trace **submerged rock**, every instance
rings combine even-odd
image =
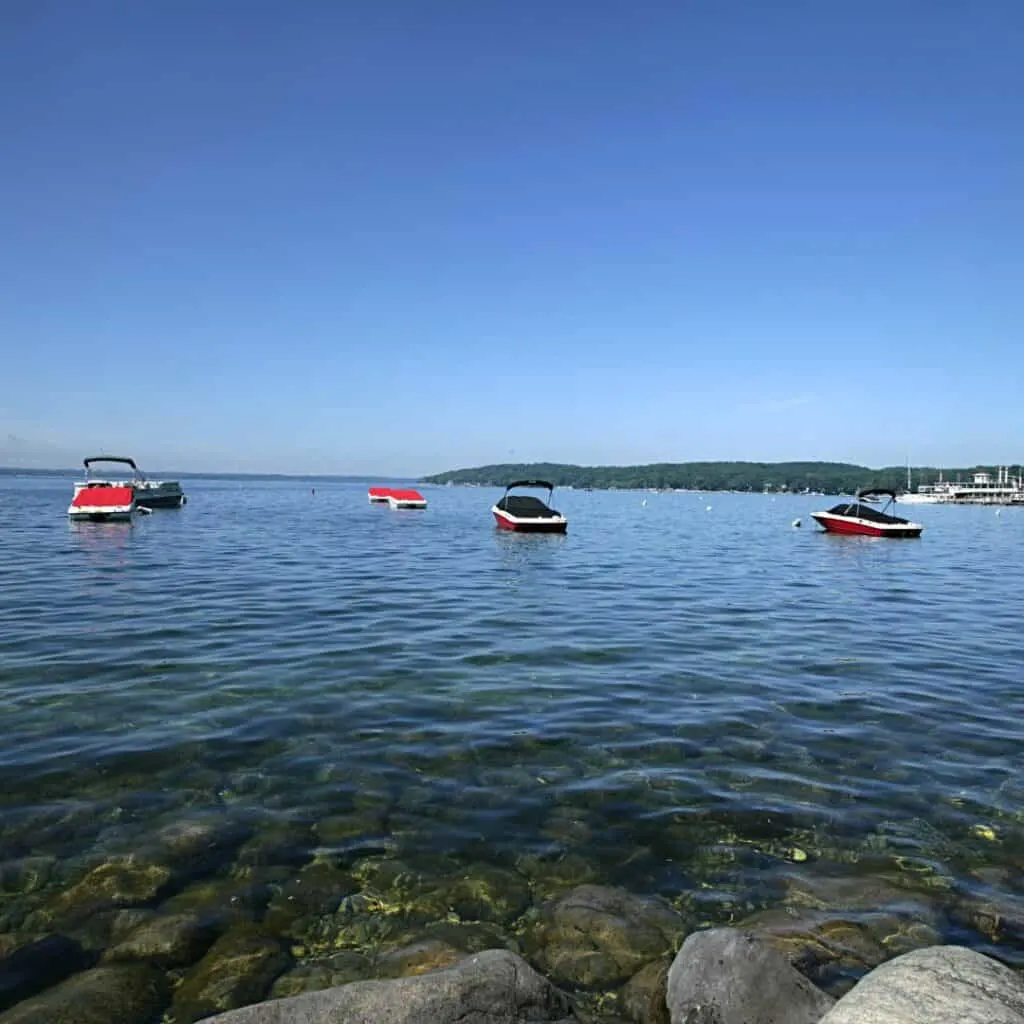
[[[43,993],[18,1004],[0,1018],[2,1024],[141,1024],[149,1024],[166,1006],[169,1000],[169,985],[163,973],[148,965],[130,965],[103,966],[75,975]]]
[[[668,974],[671,964],[671,958],[663,958],[646,965],[624,985],[618,994],[619,1005],[624,1016],[635,1024],[671,1024],[666,999]]]
[[[1024,978],[1003,965],[969,949],[950,946],[938,946],[907,953],[878,967],[862,980],[821,1019],[820,1024],[1024,1024]]]
[[[782,954],[747,934],[729,927],[694,933],[685,940],[668,973],[666,1000],[672,1024],[816,1024],[836,1002],[794,969]]]
[[[586,884],[542,908],[536,920],[528,927],[525,935],[526,947],[532,961],[555,982],[573,988],[606,988],[626,981],[647,963],[675,950],[688,930],[686,922],[678,911],[660,897],[638,896],[624,890]]]
[[[197,915],[184,913],[172,915],[156,915],[141,923],[107,951],[103,958],[105,962],[132,961],[143,961],[167,968],[187,966],[200,959],[217,936],[219,929],[215,924],[204,920]]]
[[[215,878],[193,883],[162,903],[159,910],[170,914],[193,913],[206,923],[217,924],[223,927],[259,920],[274,892],[274,886],[288,878],[287,873],[277,869],[260,869],[242,878]]]
[[[89,962],[88,955],[79,943],[64,935],[50,935],[11,950],[0,958],[0,1012],[10,1006],[60,982],[69,975],[84,968]]]
[[[380,978],[399,978],[420,975],[437,969],[449,967],[470,954],[440,939],[425,938],[405,946],[394,949],[378,959],[373,973]]]
[[[71,920],[82,919],[103,910],[129,906],[140,906],[156,902],[172,881],[172,871],[168,866],[130,855],[111,859],[88,872],[79,882],[63,893],[56,903],[55,910],[58,916]]]
[[[390,1024],[521,1024],[524,1020],[540,1024],[571,1024],[575,1019],[568,998],[511,952],[495,950],[477,954],[448,968],[415,977],[389,981],[365,981],[245,1008],[213,1018],[208,1024],[286,1024],[292,1022],[319,1024],[386,1022]]]
[[[343,900],[355,891],[355,885],[350,875],[325,862],[314,862],[304,868],[295,876],[284,883],[270,899],[264,920],[268,930],[276,933],[287,934],[299,940],[311,923],[306,919],[335,914]],[[305,922],[297,927],[297,922]]]
[[[54,856],[27,856],[19,859],[4,861],[0,866],[0,892],[23,895],[33,893],[45,887],[50,880],[57,862]]]
[[[274,981],[289,965],[290,960],[279,942],[254,927],[243,925],[223,935],[185,976],[173,999],[173,1019],[180,1024],[187,1024],[209,1015],[249,1004],[264,998]]]
[[[369,958],[354,951],[342,951],[325,958],[302,963],[277,978],[268,996],[273,999],[285,998],[313,991],[317,991],[371,978],[374,972]]]

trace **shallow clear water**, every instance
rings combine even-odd
[[[431,854],[504,864],[576,845],[603,881],[674,898],[687,892],[704,920],[726,920],[769,905],[796,874],[896,874],[943,905],[967,892],[1015,907],[1024,896],[1024,640],[1024,509],[914,507],[910,515],[927,526],[919,542],[826,537],[808,516],[833,498],[556,491],[556,506],[571,519],[567,536],[511,537],[492,526],[490,489],[426,488],[427,512],[396,512],[366,502],[366,485],[304,481],[188,480],[188,506],[123,524],[70,524],[65,517],[71,479],[0,477],[1,858],[43,852],[58,858],[58,880],[72,881],[104,855],[129,849],[158,826],[205,809],[264,828],[284,820],[312,823],[362,807],[378,813],[377,836],[410,857]],[[1024,938],[1010,933],[998,947],[1004,959],[1018,959]],[[986,949],[982,935],[954,936]]]

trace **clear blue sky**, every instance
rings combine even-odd
[[[508,459],[616,463],[659,460],[824,458],[878,464],[1024,461],[1024,3],[951,0],[675,0],[671,2],[365,2],[13,0],[0,11],[0,462],[67,464],[97,448],[132,453],[153,468],[417,473]]]

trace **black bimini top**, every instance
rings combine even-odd
[[[506,493],[514,488],[523,487],[533,487],[546,489],[552,493],[554,489],[554,485],[546,481],[536,480],[524,480],[511,483],[506,487]]]
[[[862,498],[870,500],[873,496],[884,497],[888,497],[893,501],[897,501],[897,495],[894,490],[887,488],[867,488],[858,491],[855,498],[860,499]]]
[[[827,511],[832,514],[858,518],[881,524],[903,524],[908,520],[886,514],[873,507],[854,501],[855,502],[837,504]]]
[[[110,462],[123,463],[129,465],[133,470],[138,471],[138,467],[132,458],[112,456],[96,456],[83,459],[83,464],[87,470],[91,464],[98,462]]]

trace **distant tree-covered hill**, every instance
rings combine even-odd
[[[757,463],[753,462],[690,462],[626,466],[602,466],[588,467],[557,463],[500,464],[449,471],[422,478],[425,483],[503,486],[517,479],[544,479],[558,486],[587,487],[605,489],[688,489],[706,491],[819,491],[832,494],[846,494],[867,486],[906,488],[906,467],[869,468],[847,463],[816,462]],[[913,485],[937,480],[939,469],[914,469]],[[976,469],[944,469],[946,480],[968,475]]]

